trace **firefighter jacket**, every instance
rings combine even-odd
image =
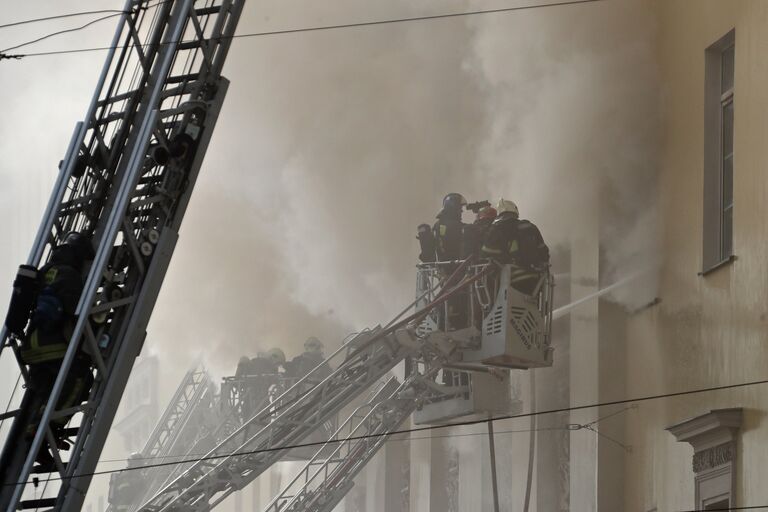
[[[462,258],[466,258],[472,255],[479,255],[487,234],[493,221],[489,218],[488,220],[476,221],[472,224],[465,225],[464,228],[463,239]]]
[[[437,261],[448,261],[459,260],[462,256],[462,244],[464,225],[461,220],[461,212],[443,209],[437,216],[437,222],[433,225],[433,230],[436,248]]]
[[[482,254],[505,264],[513,263],[518,266],[532,269],[544,267],[549,261],[549,251],[538,228],[528,220],[518,219],[513,216],[503,214],[491,224],[482,248]]]
[[[27,364],[34,364],[62,360],[65,354],[69,339],[73,333],[75,321],[75,311],[84,286],[81,270],[81,263],[67,246],[55,250],[50,262],[39,271],[37,298],[31,318],[28,335],[23,339],[21,347],[21,358]]]
[[[286,366],[286,376],[294,378],[302,378],[308,374],[318,366],[322,366],[315,375],[315,381],[321,381],[332,373],[330,366],[325,362],[325,358],[320,353],[314,352],[305,352],[293,358]]]

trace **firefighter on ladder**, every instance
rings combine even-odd
[[[56,379],[76,322],[75,310],[84,286],[83,274],[87,262],[93,259],[94,253],[89,237],[77,232],[69,232],[52,251],[48,263],[38,271],[30,266],[22,266],[14,284],[14,291],[6,320],[7,329],[21,340],[20,360],[29,367],[28,393],[24,396],[33,413],[23,434],[28,440],[34,435],[41,416]],[[86,400],[93,382],[90,358],[83,353],[79,353],[73,362],[55,409],[59,411],[74,407]],[[74,413],[56,417],[50,424],[59,449],[68,449],[63,429]],[[54,461],[49,451],[48,443],[46,438],[35,460],[42,466],[51,467]]]
[[[529,295],[533,294],[543,272],[546,272],[549,261],[549,250],[538,228],[528,220],[520,219],[518,209],[514,202],[501,198],[496,208],[498,216],[489,229],[481,251],[481,255],[503,264],[508,264],[512,265],[511,280],[512,287],[521,292]]]

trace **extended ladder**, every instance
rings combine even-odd
[[[38,407],[26,392],[4,447],[1,467],[0,510],[12,510],[45,507],[68,511],[80,509],[133,364],[144,342],[145,331],[178,237],[178,233],[229,82],[220,76],[245,0],[168,0],[152,3],[141,0],[127,0],[85,120],[76,127],[27,263],[38,268],[47,261],[51,250],[70,230],[90,235],[96,250],[76,312],[77,321],[53,388],[39,421],[34,419]],[[85,351],[93,361],[95,381],[86,404],[64,411],[54,410],[76,356]],[[33,472],[43,472],[59,483],[55,497],[22,501]],[[50,426],[51,420],[76,414],[65,433],[72,448],[68,453],[58,447]],[[45,437],[51,446],[56,469],[32,467]],[[0,350],[11,347],[26,378],[26,369],[19,357],[19,341],[2,330]],[[35,430],[34,438],[27,437],[26,430]]]

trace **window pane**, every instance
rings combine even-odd
[[[733,223],[732,215],[733,211],[732,207],[723,211],[722,228],[722,250],[721,259],[725,260],[732,255]]]
[[[723,162],[722,189],[722,201],[723,209],[733,205],[733,158],[731,156],[725,158]]]
[[[733,131],[734,113],[733,102],[731,100],[722,106],[722,142],[723,158],[732,155],[733,151]]]
[[[721,79],[721,92],[725,92],[733,88],[734,80],[734,61],[735,55],[734,46],[731,46],[724,50],[722,54]]]

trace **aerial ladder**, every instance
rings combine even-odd
[[[153,3],[143,0],[127,0],[84,121],[76,126],[27,262],[27,268],[41,268],[68,232],[76,231],[89,237],[95,252],[76,311],[76,322],[51,393],[44,402],[29,391],[28,369],[20,358],[20,338],[2,329],[0,351],[12,350],[27,386],[19,407],[10,413],[14,421],[4,445],[0,465],[0,510],[35,509],[80,510],[135,358],[143,345],[147,325],[178,237],[178,232],[229,84],[221,73],[245,0],[169,0]],[[92,362],[94,381],[86,402],[63,411],[55,408],[75,359],[85,352]],[[56,496],[25,500],[31,493],[33,473],[42,480],[50,480]],[[34,464],[45,439],[50,446],[55,465],[51,468]],[[51,421],[72,416],[61,440],[53,437]]]
[[[206,429],[214,425],[213,418],[218,408],[218,400],[213,383],[208,373],[201,365],[197,365],[186,373],[141,451],[135,454],[131,454],[130,465],[140,468],[149,461],[169,462],[183,459],[188,456],[186,448],[207,435]],[[110,506],[107,511],[115,511],[117,505],[124,507],[133,502],[140,505],[142,496],[151,496],[170,474],[175,470],[176,466],[163,464],[153,466],[144,470],[132,470],[110,474]],[[114,491],[124,487],[131,490],[127,493]]]
[[[477,412],[501,412],[472,401],[487,399],[489,393],[478,378],[487,372],[503,382],[494,393],[509,389],[498,368],[531,368],[552,365],[550,330],[553,282],[548,272],[543,273],[534,294],[528,295],[515,290],[510,281],[510,267],[499,268],[499,279],[481,279],[470,285],[468,297],[459,305],[465,306],[468,318],[482,318],[480,335],[464,336],[458,331],[450,331],[448,301],[435,308],[424,308],[428,313],[418,324],[417,330],[424,339],[451,339],[459,346],[468,341],[454,358],[439,360],[422,359],[419,364],[409,364],[405,381],[388,395],[383,392],[353,413],[323,448],[330,453],[323,457],[320,450],[268,506],[264,512],[331,512],[352,487],[356,476],[409,417],[413,414],[415,423],[443,423],[455,417],[465,417]],[[423,292],[416,304],[433,301],[434,284],[442,275],[440,262],[418,266],[417,291]],[[494,263],[487,263],[468,270],[476,273]],[[438,372],[443,372],[442,384],[435,381]]]
[[[508,391],[502,368],[528,368],[552,365],[549,322],[551,315],[552,282],[548,272],[544,272],[534,295],[525,295],[513,289],[509,269],[490,262],[474,265],[467,260],[449,265],[433,264],[419,269],[417,312],[402,320],[359,333],[328,358],[329,362],[339,361],[336,370],[318,384],[313,384],[313,375],[318,367],[272,402],[140,507],[145,512],[210,510],[247,485],[320,428],[326,420],[336,414],[401,362],[406,361],[406,380],[392,395],[373,405],[362,421],[356,421],[354,413],[308,463],[303,484],[295,480],[274,503],[272,507],[300,507],[310,503],[326,506],[338,502],[351,485],[352,478],[376,452],[389,435],[413,413],[422,414],[416,421],[437,422],[468,414],[475,409],[473,403],[489,393],[473,394],[472,373],[494,374]],[[448,304],[468,306],[464,322],[476,318],[481,324],[462,327],[448,325]],[[443,382],[437,382],[438,373],[443,375]],[[305,510],[327,510],[309,507]]]

